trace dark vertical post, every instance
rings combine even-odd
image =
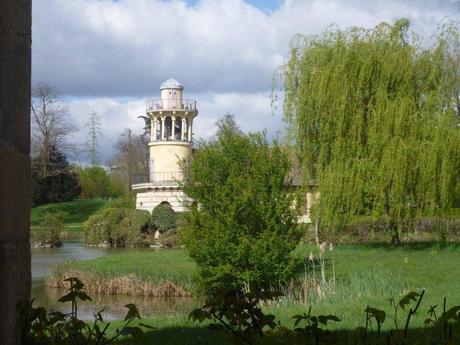
[[[31,0],[0,0],[0,7],[0,345],[16,345],[21,343],[21,326],[16,307],[19,301],[29,299],[31,282],[30,261],[29,226],[31,192],[30,187],[30,161],[29,157],[30,137],[31,30]]]

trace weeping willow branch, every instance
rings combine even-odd
[[[281,74],[285,89],[284,116],[289,134],[305,173],[306,181],[315,180],[320,195],[312,212],[313,220],[321,219],[321,227],[335,228],[348,222],[355,216],[365,215],[377,218],[386,217],[397,233],[404,222],[430,209],[446,217],[453,204],[454,194],[459,185],[460,157],[460,133],[458,116],[460,60],[458,31],[454,25],[442,24],[431,48],[422,45],[407,20],[403,19],[392,25],[383,23],[370,30],[357,28],[342,31],[332,27],[319,36],[305,37],[296,36],[292,44],[290,57]]]

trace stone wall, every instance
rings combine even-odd
[[[183,203],[187,198],[183,191],[177,188],[159,188],[150,191],[142,192],[138,192],[136,196],[136,208],[139,209],[147,210],[150,212],[158,205],[162,202],[168,202],[171,206],[175,212],[184,212],[185,210]]]
[[[29,222],[31,192],[30,187],[30,161],[29,157],[30,135],[30,97],[31,35],[31,0],[0,0],[0,313],[1,317],[0,326],[0,345],[16,345],[21,343],[20,337],[21,329],[16,307],[19,300],[29,300],[31,279],[30,266]]]

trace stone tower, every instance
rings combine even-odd
[[[184,100],[182,96],[183,86],[174,79],[168,79],[160,85],[160,100],[148,101],[146,113],[151,120],[150,157],[149,175],[148,180],[132,186],[137,193],[136,200],[136,208],[151,211],[159,204],[163,202],[168,202],[176,212],[183,212],[182,202],[185,196],[178,186],[183,177],[180,168],[181,162],[185,162],[190,158],[192,151],[193,120],[197,115],[196,100]]]

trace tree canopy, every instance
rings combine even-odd
[[[191,162],[186,168],[186,179],[182,186],[186,195],[194,201],[188,205],[188,224],[182,234],[188,251],[198,264],[203,279],[207,288],[225,285],[241,287],[243,283],[255,286],[273,286],[292,277],[294,266],[290,254],[297,244],[298,239],[295,232],[296,210],[292,208],[294,195],[288,192],[285,184],[290,170],[290,162],[287,156],[276,143],[272,145],[268,143],[263,133],[244,135],[236,125],[232,117],[227,116],[219,122],[216,137],[206,142],[199,142]]]
[[[78,197],[80,192],[80,188],[77,177],[72,170],[72,166],[68,163],[65,155],[52,146],[48,151],[48,155],[46,167],[47,175],[42,177],[43,165],[40,157],[33,158],[31,162],[32,180],[32,201],[33,205],[38,205],[48,203],[70,201]]]
[[[454,25],[443,25],[429,47],[423,46],[411,30],[409,22],[403,18],[392,25],[383,23],[372,29],[355,28],[344,31],[331,28],[320,36],[306,37],[297,36],[293,41],[290,58],[282,72],[285,89],[284,118],[288,125],[288,131],[308,180],[315,180],[318,192],[312,217],[326,227],[344,224],[357,215],[368,215],[376,218],[384,216],[398,224],[428,210],[439,212],[446,215],[452,206],[459,183],[460,161],[460,103],[459,99],[460,81],[460,49],[458,32]]]

